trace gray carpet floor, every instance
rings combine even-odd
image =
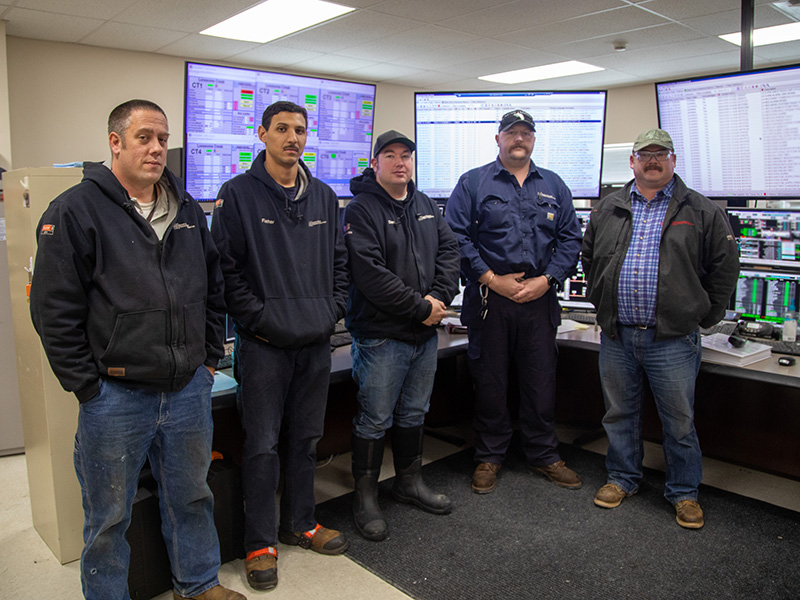
[[[707,486],[701,487],[700,498],[707,524],[700,530],[684,530],[675,521],[673,509],[663,497],[664,474],[648,469],[640,492],[612,510],[597,508],[592,502],[595,491],[606,482],[604,457],[569,445],[561,448],[562,458],[583,477],[584,487],[579,490],[564,490],[529,472],[521,457],[511,455],[500,472],[497,489],[482,496],[471,492],[472,450],[466,450],[423,467],[424,477],[432,489],[449,494],[456,507],[449,516],[434,516],[394,501],[389,495],[391,480],[382,483],[380,501],[390,527],[390,539],[372,543],[360,537],[351,520],[352,493],[317,506],[318,522],[345,531],[352,542],[347,556],[417,600],[638,598],[655,600],[684,598],[719,599],[745,598],[800,599],[800,514]]]

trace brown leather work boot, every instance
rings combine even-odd
[[[270,590],[276,587],[278,582],[277,567],[277,550],[273,547],[267,547],[247,554],[246,563],[247,580],[249,585],[254,589],[262,591]]]
[[[343,553],[348,548],[349,543],[344,534],[338,531],[326,528],[318,524],[316,528],[307,532],[299,532],[279,531],[279,541],[285,544],[290,545],[299,546],[326,555],[335,555]]]
[[[598,506],[605,508],[615,508],[620,505],[623,499],[632,494],[628,494],[617,485],[613,483],[607,483],[599,489],[594,498],[594,503]]]
[[[174,600],[247,600],[246,596],[232,590],[225,588],[220,585],[217,585],[198,595],[188,598],[178,595],[178,593],[173,590],[173,596]]]
[[[577,473],[567,467],[562,459],[552,464],[542,467],[535,467],[535,470],[546,477],[552,482],[561,487],[569,489],[581,489],[582,483]]]
[[[679,525],[685,528],[696,529],[703,527],[704,523],[704,517],[702,509],[697,501],[689,500],[684,500],[673,504],[676,511],[676,519]]]
[[[472,477],[472,488],[475,493],[484,494],[491,492],[495,488],[496,484],[497,474],[502,465],[496,463],[482,462],[476,468]]]

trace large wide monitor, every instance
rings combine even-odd
[[[746,265],[786,272],[800,272],[800,210],[780,209],[754,209],[729,207],[727,211],[734,234],[738,238],[740,247],[740,263]]]
[[[606,101],[606,91],[574,92],[551,91],[511,92],[416,92],[415,97],[416,121],[416,183],[418,188],[433,198],[448,198],[461,174],[473,168],[494,160],[498,154],[495,139],[502,114],[514,109],[521,109],[530,113],[536,123],[536,140],[532,158],[536,164],[554,171],[562,177],[576,198],[599,198],[600,192]]]
[[[710,197],[723,199],[800,198],[800,65],[747,72],[703,77],[656,83],[656,92],[660,127],[668,131],[674,140],[677,159],[676,171],[690,187]]]
[[[350,197],[349,180],[369,165],[372,136],[375,89],[374,85],[238,68],[187,62],[185,84],[184,152],[186,189],[198,201],[214,200],[221,185],[234,176],[247,170],[264,145],[258,138],[257,132],[264,109],[274,102],[286,99],[303,107],[308,111],[308,138],[302,159],[313,175],[329,184],[340,197]]]

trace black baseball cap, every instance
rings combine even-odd
[[[530,114],[522,110],[513,110],[503,115],[499,127],[499,131],[502,132],[507,130],[517,123],[523,123],[529,126],[531,130],[535,132],[535,124],[533,119]]]
[[[415,143],[405,135],[395,130],[387,130],[376,138],[373,150],[373,157],[376,157],[385,147],[394,143],[401,143],[405,145],[413,152],[416,148]]]

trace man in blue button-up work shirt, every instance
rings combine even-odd
[[[508,450],[512,429],[507,400],[509,371],[512,361],[518,369],[520,398],[519,425],[527,461],[532,468],[562,487],[577,489],[582,485],[579,477],[560,460],[554,426],[555,380],[557,353],[555,338],[560,319],[557,292],[563,281],[575,273],[581,245],[581,232],[568,187],[556,173],[536,166],[530,158],[535,142],[535,125],[531,116],[520,109],[503,115],[496,138],[499,151],[496,161],[463,174],[448,201],[445,218],[459,239],[462,258],[462,272],[468,283],[463,297],[462,322],[469,330],[468,360],[475,385],[475,458],[478,463],[471,482],[475,493],[488,493],[494,489],[498,472]]]

